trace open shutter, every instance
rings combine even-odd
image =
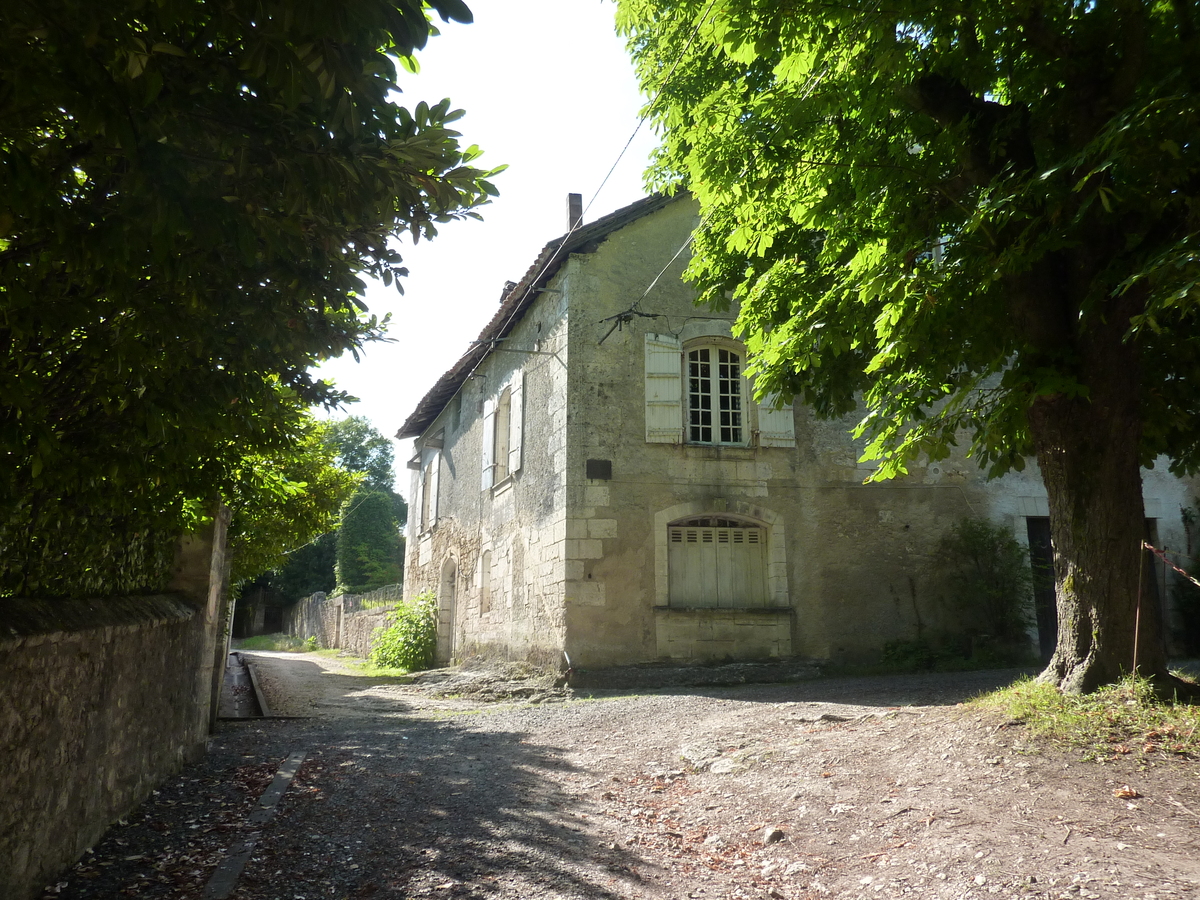
[[[425,529],[425,523],[422,518],[424,481],[424,470],[420,463],[419,451],[414,465],[416,465],[412,480],[412,492],[413,502],[410,508],[410,519],[415,517],[418,534]]]
[[[494,485],[495,475],[495,462],[494,457],[496,405],[494,399],[488,398],[484,403],[483,429],[482,442],[483,447],[482,458],[482,489],[489,489]]]
[[[428,485],[429,496],[428,501],[429,518],[428,527],[432,528],[437,523],[438,515],[438,488],[441,451],[435,451],[430,461],[430,475]]]
[[[679,339],[671,335],[646,334],[645,339],[645,388],[646,442],[680,443],[682,439],[683,416],[681,395],[682,377],[681,345]]]
[[[518,471],[521,467],[522,453],[523,418],[523,372],[517,372],[511,386],[510,407],[508,471],[510,475]]]
[[[795,447],[795,437],[794,412],[791,404],[779,406],[778,395],[773,394],[765,396],[758,409],[759,427],[759,445],[765,447]]]

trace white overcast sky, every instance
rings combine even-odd
[[[456,123],[464,144],[482,147],[481,167],[510,166],[495,181],[501,196],[481,210],[484,220],[453,223],[442,228],[434,241],[401,248],[410,271],[403,296],[377,283],[365,298],[373,314],[392,313],[389,335],[395,342],[371,344],[357,365],[349,354],[322,366],[319,373],[360,399],[344,412],[365,416],[390,438],[437,379],[459,358],[496,310],[505,281],[518,281],[546,242],[566,232],[566,194],[581,193],[587,206],[635,129],[642,102],[622,40],[614,33],[612,0],[527,0],[518,4],[496,0],[466,0],[476,17],[472,25],[437,22],[442,32],[419,53],[420,74],[399,74],[405,106],[448,98],[467,114]],[[648,125],[643,128],[583,220],[588,223],[643,196],[642,175],[656,140]],[[411,441],[397,443],[397,489],[408,494],[405,463],[411,452]]]

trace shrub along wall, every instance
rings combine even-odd
[[[329,596],[319,592],[298,602],[285,610],[284,624],[286,633],[304,640],[314,636],[322,648],[343,649],[357,656],[365,658],[370,656],[374,631],[385,624],[386,613],[402,600],[402,586],[388,585],[367,593]],[[383,604],[364,608],[368,604]]]
[[[98,840],[113,821],[136,807],[160,781],[203,753],[213,715],[217,654],[223,655],[223,520],[214,546],[214,534],[180,543],[171,594],[95,599],[39,600],[0,598],[0,777],[0,897],[8,900],[31,898]]]

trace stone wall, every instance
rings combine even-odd
[[[540,665],[560,663],[564,642],[564,593],[567,535],[565,496],[566,466],[567,298],[577,266],[574,256],[561,267],[537,300],[505,340],[508,351],[487,356],[427,431],[409,464],[413,477],[409,496],[413,498],[405,567],[406,597],[433,591],[439,603],[438,661],[443,662],[475,655],[524,660]],[[523,438],[519,464],[484,488],[486,411],[510,385],[522,385],[523,404],[514,414],[519,416]],[[436,515],[422,519],[422,473],[431,462],[438,467]]]
[[[399,585],[389,585],[364,594],[326,596],[323,592],[317,592],[286,609],[284,615],[284,629],[286,633],[304,640],[315,636],[321,648],[342,649],[362,658],[369,657],[373,644],[372,640],[375,629],[384,625],[387,613],[401,601],[403,588]]]
[[[203,753],[215,712],[220,673],[215,660],[224,655],[228,611],[225,601],[224,531],[228,516],[223,511],[207,532],[180,541],[170,594],[116,598],[41,600],[0,597],[0,684],[3,688],[0,725],[0,898],[16,900],[33,897],[99,839],[112,822],[138,805],[160,781]]]

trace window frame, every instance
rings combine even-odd
[[[707,336],[683,343],[681,347],[681,405],[684,442],[688,445],[742,447],[749,446],[752,432],[748,399],[748,387],[744,373],[746,351],[744,345],[736,340]],[[708,388],[705,392],[694,390],[694,382],[699,376],[693,375],[693,354],[706,352],[717,358],[704,361],[697,360],[696,365],[709,365]],[[731,363],[719,360],[722,353],[736,357],[737,373],[731,377],[721,373],[720,367]],[[710,418],[707,424],[693,422],[695,412],[707,412]],[[720,440],[724,428],[737,429],[737,435],[728,440]],[[737,419],[737,424],[724,424],[719,420],[724,411]],[[696,429],[710,429],[711,439],[694,438]],[[731,398],[735,407],[725,410],[720,409],[723,396]],[[736,394],[723,392],[722,385],[736,384]],[[699,408],[694,398],[701,398],[709,403],[707,409]]]
[[[510,483],[517,472],[521,469],[523,450],[524,380],[523,371],[517,371],[505,382],[495,394],[484,401],[483,416],[481,490],[496,490]]]
[[[440,449],[426,448],[421,453],[417,477],[419,496],[417,512],[418,524],[418,533],[423,535],[432,531],[438,523],[438,502],[440,467],[442,453]]]

